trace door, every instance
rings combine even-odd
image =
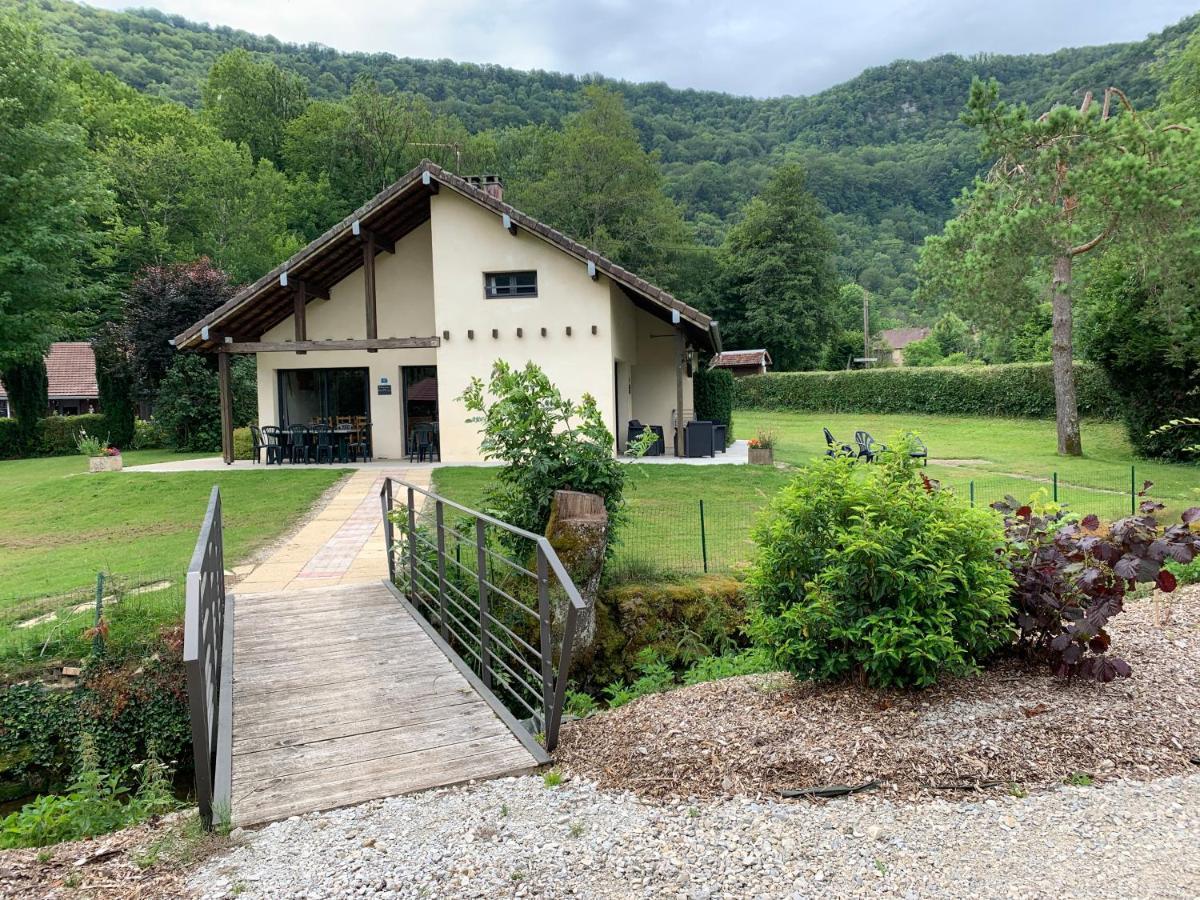
[[[402,366],[401,371],[401,396],[405,454],[412,453],[413,428],[418,425],[431,425],[436,433],[438,429],[437,384],[437,366]]]

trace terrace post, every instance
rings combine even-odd
[[[685,337],[681,327],[677,326],[676,341],[676,433],[675,437],[676,457],[686,456],[685,445],[685,430],[683,400],[684,394],[683,383],[685,367],[686,347]]]
[[[231,465],[234,461],[233,429],[232,420],[232,403],[230,369],[230,358],[228,353],[218,353],[218,362],[220,407],[220,419],[222,442],[222,456],[226,465]]]

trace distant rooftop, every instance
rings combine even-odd
[[[98,398],[94,355],[91,345],[86,342],[58,342],[51,345],[46,361],[49,388],[48,395],[50,399]],[[7,392],[0,382],[0,398],[7,399]]]

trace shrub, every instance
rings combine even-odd
[[[69,783],[76,761],[71,757],[85,732],[94,739],[99,769],[110,772],[126,771],[142,760],[153,757],[167,763],[178,762],[185,770],[190,764],[191,737],[182,660],[182,628],[166,631],[145,658],[93,661],[85,669],[79,685],[71,690],[48,690],[38,682],[11,685],[0,693],[0,796],[19,796],[37,790],[53,790]]]
[[[1006,365],[915,368],[903,367],[831,372],[792,372],[774,373],[738,379],[735,384],[735,405],[740,408],[867,413],[915,413],[1053,418],[1055,410],[1051,365],[1044,363],[1015,363]],[[1102,371],[1088,363],[1075,364],[1080,413],[1094,418],[1117,418],[1123,409]]]
[[[120,449],[131,449],[135,430],[136,406],[136,376],[128,355],[117,341],[112,329],[105,331],[101,338],[93,342],[100,407],[107,420],[110,442]]]
[[[238,460],[250,460],[253,456],[253,442],[252,435],[249,426],[235,429],[233,433],[234,454],[234,458]]]
[[[167,768],[152,758],[137,766],[141,771],[139,788],[132,795],[127,787],[131,773],[108,774],[100,770],[91,739],[85,735],[79,771],[64,795],[42,795],[0,821],[0,849],[42,846],[104,834],[176,809],[178,804],[173,795]]]
[[[862,466],[849,459],[826,457],[808,466],[777,496],[754,531],[758,549],[748,580],[752,601],[749,632],[758,644],[769,651],[776,665],[801,677],[829,679],[855,674],[878,686],[928,686],[944,673],[967,673],[1010,640],[1010,575],[996,551],[1004,539],[1000,522],[990,511],[970,508],[922,475],[908,456],[904,438],[899,436],[877,466]]]
[[[107,418],[102,414],[93,413],[75,416],[52,416],[42,420],[38,448],[39,455],[50,456],[73,455],[81,452],[77,442],[80,432],[106,439],[110,433]]]
[[[0,459],[8,459],[17,458],[22,455],[22,435],[19,423],[13,418],[0,418]]]
[[[621,520],[623,490],[628,467],[613,457],[614,440],[593,397],[586,393],[578,403],[564,397],[540,368],[531,362],[518,371],[502,360],[495,362],[486,391],[482,381],[474,377],[460,399],[474,416],[467,421],[481,424],[483,458],[503,461],[497,476],[497,487],[489,491],[488,500],[505,521],[538,534],[545,533],[555,490],[572,490],[596,494],[603,497],[613,531]],[[634,454],[645,447],[635,442],[629,449]],[[654,440],[648,429],[641,444]]]
[[[702,368],[694,373],[693,384],[695,415],[697,420],[713,422],[726,425],[726,444],[733,442],[732,414],[734,389],[734,376],[726,369],[710,369]]]
[[[1112,642],[1104,626],[1123,609],[1124,596],[1139,582],[1151,583],[1164,592],[1174,591],[1178,579],[1164,564],[1169,561],[1187,566],[1200,554],[1200,535],[1192,532],[1190,523],[1200,521],[1200,507],[1184,511],[1181,523],[1162,529],[1154,515],[1163,506],[1145,498],[1150,482],[1144,484],[1139,515],[1126,517],[1105,528],[1094,514],[1073,523],[1060,508],[1042,515],[1010,498],[992,505],[1002,512],[1009,546],[1007,556],[1016,584],[1013,600],[1019,647],[1028,655],[1048,662],[1057,676],[1069,678],[1077,676],[1103,682],[1131,675],[1131,668],[1124,660],[1107,654]]]
[[[160,449],[164,447],[166,439],[157,421],[137,419],[135,425],[132,449],[138,450],[151,449]]]

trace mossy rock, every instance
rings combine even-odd
[[[648,651],[681,670],[699,658],[747,645],[742,629],[745,622],[746,606],[742,583],[728,576],[708,575],[683,581],[620,585],[601,592],[596,605],[596,636],[592,646],[578,655],[572,662],[572,679],[586,689],[636,677],[634,667],[642,651]]]

